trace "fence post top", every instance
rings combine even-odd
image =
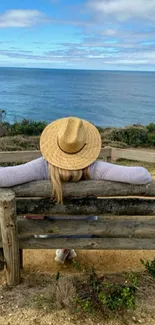
[[[0,202],[1,204],[4,200],[6,202],[7,200],[7,202],[11,201],[15,198],[15,194],[11,189],[7,188],[6,189],[0,188]]]

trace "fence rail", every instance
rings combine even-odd
[[[51,183],[48,181],[36,181],[12,187],[11,189],[0,189],[0,251],[4,252],[3,262],[6,266],[6,273],[7,283],[12,286],[20,283],[20,266],[22,263],[22,249],[30,248],[35,249],[67,248],[90,249],[155,249],[155,181],[146,185],[133,185],[115,182],[89,180],[76,183],[63,183],[64,204],[57,204],[51,198]],[[135,160],[145,161],[155,163],[155,152],[129,149],[120,149],[107,147],[101,149],[100,158],[109,161],[121,158]],[[0,163],[26,162],[37,158],[41,156],[40,151],[24,151],[0,152]],[[31,219],[32,215],[38,218],[42,217],[42,220],[31,220],[23,218],[24,214]],[[52,235],[52,237],[36,238],[36,234],[43,234]],[[87,216],[99,216],[99,221],[92,221]],[[85,217],[85,220],[73,220],[72,217],[77,218]],[[47,220],[54,215],[55,221]],[[57,220],[63,217],[71,220]]]
[[[104,147],[106,148],[102,148],[99,157],[100,159],[104,158],[105,162],[106,161],[116,160],[120,158],[125,159],[138,161],[142,161],[146,162],[155,163],[155,152],[147,150],[127,149],[123,149],[108,147]],[[0,152],[0,163],[10,163],[17,162],[21,163],[29,161],[41,157],[41,153],[38,149],[33,151],[8,151]]]

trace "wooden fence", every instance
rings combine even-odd
[[[99,157],[100,159],[104,158],[105,161],[109,161],[110,162],[111,160],[124,159],[140,161],[155,163],[155,151],[146,150],[126,149],[113,148],[109,147],[104,147],[106,148],[102,148]],[[26,162],[40,157],[42,153],[38,150],[33,150],[35,151],[16,151],[0,152],[0,163]]]
[[[29,183],[15,186],[10,189],[0,189],[0,247],[4,252],[4,262],[6,266],[6,271],[7,283],[14,286],[20,282],[20,257],[23,249],[50,249],[57,248],[94,249],[155,249],[155,180],[151,184],[143,185],[132,185],[114,182],[104,181],[81,181],[77,183],[63,183],[64,205],[56,204],[51,198],[51,183],[48,181],[36,181]],[[3,162],[24,161],[39,157],[40,154],[37,150],[35,158],[32,153],[24,152],[6,153],[5,158],[2,154],[0,158],[3,156]],[[101,156],[107,154],[106,161],[111,159],[108,157],[113,157],[113,149],[109,148],[104,148]],[[99,216],[98,221],[91,221],[90,216]],[[33,235],[48,235],[48,237],[42,238],[37,238]],[[33,217],[38,219],[31,220],[28,216]],[[153,156],[148,157],[152,163]],[[138,157],[145,159],[137,154],[136,161]],[[27,215],[26,219],[23,217]]]

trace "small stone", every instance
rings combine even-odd
[[[137,322],[137,320],[135,316],[133,316],[132,319],[134,322]]]
[[[143,313],[139,316],[142,316],[140,317],[144,319],[147,318],[147,314],[145,313]]]

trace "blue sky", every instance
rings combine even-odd
[[[155,71],[155,0],[38,0],[34,1],[30,0],[6,0],[0,3],[0,66],[56,68],[81,69],[91,69],[132,70],[146,70]]]

